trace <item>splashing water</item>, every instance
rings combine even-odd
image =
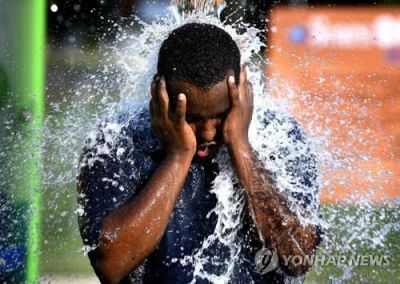
[[[103,48],[103,56],[99,64],[101,69],[78,80],[75,86],[64,94],[71,96],[70,101],[52,102],[49,106],[49,113],[42,131],[45,138],[42,148],[44,158],[43,179],[45,190],[48,197],[44,209],[48,214],[44,215],[44,226],[47,231],[57,230],[59,235],[50,245],[45,235],[43,248],[49,254],[57,254],[59,247],[68,247],[72,233],[77,244],[81,241],[77,231],[76,214],[82,214],[82,208],[77,208],[73,214],[71,208],[75,203],[75,186],[76,166],[87,134],[95,131],[100,122],[124,109],[127,103],[147,107],[149,99],[149,85],[155,73],[159,47],[170,32],[183,23],[202,22],[216,25],[226,30],[238,44],[241,51],[242,60],[248,64],[248,77],[253,85],[255,100],[255,111],[250,131],[250,140],[254,148],[259,152],[261,160],[270,171],[279,173],[278,185],[279,189],[293,190],[299,181],[288,180],[281,164],[270,163],[268,157],[277,150],[276,146],[283,142],[281,134],[288,130],[285,125],[272,125],[268,128],[262,127],[262,116],[265,109],[277,110],[285,118],[291,102],[283,97],[273,98],[266,93],[265,79],[257,54],[262,44],[256,35],[260,31],[251,27],[243,26],[246,31],[238,35],[233,27],[224,25],[214,16],[195,13],[177,21],[172,18],[149,24],[141,22],[141,33],[135,35],[122,32],[113,46]],[[384,203],[384,207],[379,207],[366,200],[362,200],[355,206],[329,206],[324,208],[322,221],[317,215],[301,220],[306,223],[322,223],[325,231],[324,242],[319,253],[326,255],[339,254],[356,254],[362,249],[388,255],[396,260],[393,251],[399,251],[398,243],[391,244],[390,240],[397,237],[400,230],[399,223],[398,203]],[[196,276],[217,283],[228,283],[233,261],[241,248],[233,242],[241,224],[241,215],[244,205],[243,191],[233,190],[232,182],[235,178],[232,169],[227,161],[227,154],[222,152],[216,157],[222,171],[214,182],[213,192],[219,201],[213,212],[217,214],[218,220],[214,233],[205,240],[201,249],[176,261],[195,263],[193,282]],[[230,259],[224,263],[224,273],[217,275],[211,274],[204,269],[205,261],[201,252],[217,240],[230,248]],[[342,149],[328,153],[321,148],[329,135],[311,132],[315,138],[313,142],[324,169],[342,167],[351,169],[354,157],[343,157],[338,154]],[[352,266],[343,264],[337,266],[338,272],[330,277],[331,282],[349,279],[363,279],[362,272],[356,272]],[[15,167],[14,160],[3,161],[4,167],[0,172],[1,186],[10,188],[14,187],[4,181],[9,174],[18,175],[19,169]],[[20,144],[18,132],[11,135],[2,137],[2,153],[13,153],[13,147]],[[112,146],[118,135],[122,125],[110,125],[106,137],[108,143]],[[2,111],[2,120],[12,125],[13,118],[6,115]],[[385,271],[396,274],[395,268],[387,267]],[[323,271],[324,267],[315,265],[315,272]],[[330,181],[320,181],[328,190]],[[273,83],[271,79],[266,86],[273,89]],[[304,149],[290,149],[289,152],[304,151]],[[365,153],[354,153],[354,156],[362,157]],[[69,258],[71,252],[60,259]],[[109,149],[102,149],[106,154]],[[294,147],[288,144],[283,146]]]
[[[228,283],[233,270],[234,264],[240,252],[240,245],[234,242],[237,233],[241,227],[241,217],[244,206],[244,196],[242,191],[234,188],[232,183],[235,179],[232,168],[227,157],[226,151],[221,151],[216,159],[220,167],[220,173],[215,179],[213,188],[211,192],[216,195],[218,201],[216,207],[208,213],[207,219],[213,212],[218,216],[217,223],[213,234],[209,235],[203,242],[201,248],[190,255],[183,257],[180,261],[183,266],[188,263],[192,263],[194,267],[193,279],[190,283],[194,284],[197,277],[208,280],[212,283]],[[205,257],[205,251],[210,247],[217,242],[221,242],[224,245],[229,248],[229,256],[220,263],[215,264],[225,266],[225,272],[221,274],[217,275],[207,272],[205,265],[212,263],[211,256]]]
[[[225,6],[225,0],[191,0],[193,1],[187,0],[173,0],[171,7],[175,15],[176,19],[184,19],[186,18],[194,13],[201,13],[205,15],[210,15],[219,16],[222,10]]]

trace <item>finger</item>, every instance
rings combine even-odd
[[[247,80],[247,68],[246,64],[244,64],[242,66],[241,81],[242,91],[243,89],[245,91],[245,95],[250,98],[251,101],[253,97],[253,87],[251,82]]]
[[[248,97],[249,95],[252,99],[253,97],[253,87],[252,83],[248,82]]]
[[[156,121],[155,108],[155,104],[153,99],[152,99],[149,104],[149,109],[151,121],[151,125],[154,130],[156,130],[157,126]]]
[[[250,83],[247,79],[247,69],[245,64],[243,63],[241,67],[240,85],[239,86],[239,93],[243,93],[243,96],[248,96],[249,94],[249,88],[248,84]]]
[[[151,86],[151,96],[154,97],[155,97],[157,91],[158,81],[158,77],[159,76],[155,75],[152,81]]]
[[[154,103],[152,98],[149,103],[149,110],[151,119],[153,119],[154,115]]]
[[[153,114],[154,115],[158,114],[159,112],[158,92],[159,80],[158,76],[156,75],[153,80],[151,84],[151,97],[152,95],[151,103]]]
[[[248,88],[247,92],[247,96],[249,100],[251,106],[253,106],[254,102],[253,87],[252,83],[248,82],[247,87],[248,85],[247,89]]]
[[[239,93],[238,88],[235,82],[235,77],[232,75],[228,77],[228,88],[230,99],[233,108],[239,104]]]
[[[186,101],[187,103],[186,96],[183,94],[179,94],[177,101],[176,114],[177,123],[182,124],[186,123]]]
[[[162,75],[162,77],[158,86],[158,94],[160,109],[164,117],[168,117],[169,106],[169,102],[168,91],[167,93],[165,79]]]
[[[246,65],[243,63],[241,66],[240,81],[240,85],[243,86],[243,85],[247,80],[247,76]]]

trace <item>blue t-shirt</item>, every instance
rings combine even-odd
[[[217,225],[221,229],[221,217],[216,209],[219,203],[216,194],[211,190],[221,170],[221,164],[212,160],[203,160],[195,158],[191,166],[183,188],[179,196],[164,234],[157,247],[139,268],[128,277],[131,283],[209,283],[220,277],[229,275],[228,283],[284,283],[286,276],[275,271],[260,275],[255,266],[254,256],[263,246],[244,200],[242,211],[238,210],[240,226],[224,230],[230,237],[220,239],[216,230]],[[163,160],[165,153],[150,125],[150,119],[147,109],[138,108],[120,115],[116,118],[102,123],[98,131],[88,138],[80,162],[80,174],[78,179],[80,215],[79,219],[81,234],[85,245],[89,248],[89,257],[92,262],[96,259],[96,250],[103,221],[108,214],[122,205],[134,199]],[[303,190],[290,192],[291,198],[303,208],[318,211],[317,197],[319,189],[317,182],[316,157],[309,148],[305,137],[298,125],[293,119],[282,117],[271,111],[265,111],[260,121],[263,126],[286,124],[284,132],[286,143],[277,146],[263,159],[279,165],[278,161],[283,160],[284,173],[296,181]],[[295,155],[288,152],[292,143],[307,147]],[[283,173],[279,170],[271,173],[276,178]],[[233,177],[232,181],[233,187],[238,187]],[[235,231],[233,235],[229,230]]]

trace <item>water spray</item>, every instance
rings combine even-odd
[[[19,242],[17,246],[7,244],[15,241],[15,237],[6,240],[6,251],[13,253],[13,257],[18,256],[19,261],[12,264],[6,273],[12,273],[10,281],[33,283],[38,281],[40,270],[39,252],[41,236],[40,226],[41,222],[41,158],[40,146],[42,142],[41,128],[44,118],[45,59],[46,33],[46,0],[30,0],[28,1],[0,1],[0,18],[7,19],[3,23],[13,23],[13,25],[0,25],[0,35],[4,35],[7,40],[0,54],[0,66],[4,67],[5,75],[10,83],[8,90],[1,90],[6,100],[15,112],[15,118],[13,124],[13,129],[23,143],[17,143],[14,147],[14,152],[10,154],[20,170],[16,175],[6,177],[13,180],[10,184],[16,185],[9,188],[3,188],[1,193],[10,196],[11,203],[23,210],[26,219],[17,221],[27,224],[21,225],[23,238]],[[6,264],[13,261],[12,257],[5,260]]]

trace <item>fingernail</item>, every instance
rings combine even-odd
[[[178,100],[182,101],[183,100],[185,95],[183,94],[179,94],[178,99]]]
[[[231,83],[235,83],[235,79],[234,76],[230,76],[229,79],[230,84]]]

